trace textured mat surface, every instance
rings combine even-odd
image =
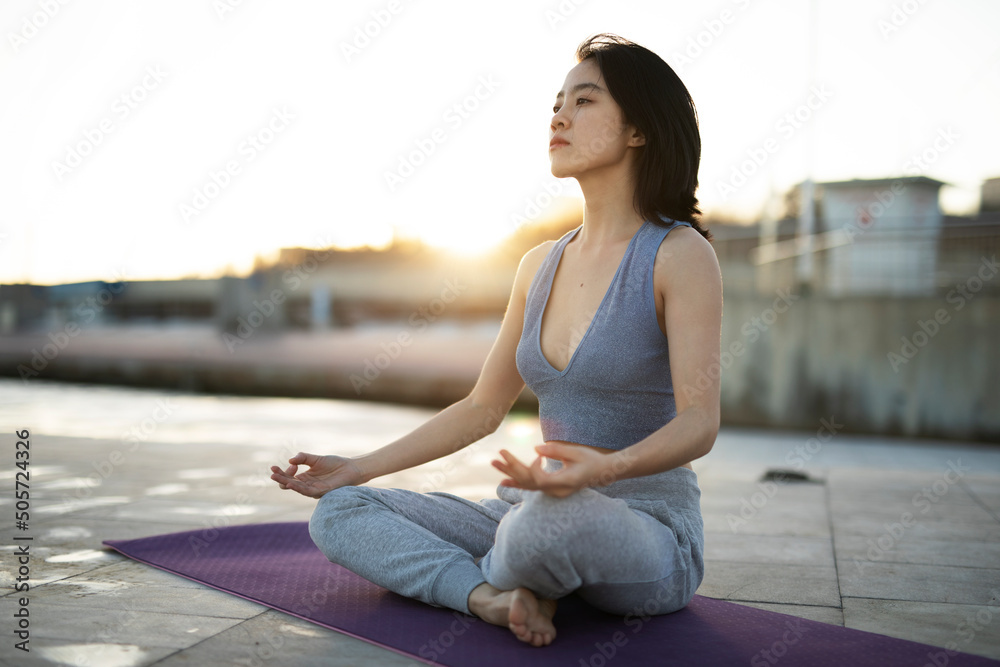
[[[828,666],[959,666],[1000,665],[1000,661],[951,652],[944,649],[697,596],[685,609],[669,615],[648,617],[641,609],[624,617],[595,610],[574,595],[561,599],[554,620],[559,635],[548,647],[532,647],[517,640],[508,630],[452,610],[434,607],[393,593],[329,562],[310,539],[306,521],[247,525],[174,533],[130,540],[104,540],[104,544],[133,559],[432,664],[485,667],[531,666],[674,665],[680,666],[767,665],[823,667]]]

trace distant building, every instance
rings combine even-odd
[[[1000,176],[995,178],[985,179],[981,187],[980,213],[991,213],[1000,212]]]
[[[1000,254],[1000,210],[991,211],[1000,179],[989,179],[983,183],[982,211],[973,216],[945,216],[939,204],[939,191],[945,182],[919,176],[816,183],[814,203],[815,227],[813,234],[803,238],[799,224],[802,184],[795,186],[784,197],[784,211],[782,219],[764,218],[760,224],[747,227],[746,236],[758,229],[758,243],[747,252],[747,265],[739,265],[738,257],[731,257],[730,273],[749,265],[753,267],[752,283],[756,292],[765,295],[782,288],[819,292],[832,296],[901,295],[913,296],[943,294],[974,274],[982,262]],[[989,291],[1000,290],[1000,279],[983,286]],[[808,252],[811,261],[801,261]],[[745,238],[740,243],[744,248],[749,239]]]
[[[939,189],[946,184],[930,177],[907,177],[818,183],[819,207],[817,225],[826,249],[824,262],[817,262],[815,278],[823,290],[832,295],[859,294],[930,294],[935,290],[939,239],[943,218],[939,203]]]

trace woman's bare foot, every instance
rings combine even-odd
[[[547,599],[538,599],[530,589],[522,587],[509,591],[502,591],[487,583],[483,583],[471,592],[468,602],[470,612],[492,624],[508,627],[518,639],[534,646],[542,646],[550,644],[556,636],[556,631],[552,621],[558,601]]]

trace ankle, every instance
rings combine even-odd
[[[471,591],[468,597],[467,603],[469,610],[475,613],[474,609],[479,609],[488,604],[503,592],[496,588],[486,582],[483,582]]]

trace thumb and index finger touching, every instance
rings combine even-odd
[[[290,464],[296,465],[303,464],[311,467],[317,463],[321,458],[319,455],[302,452],[300,452],[288,460]]]

